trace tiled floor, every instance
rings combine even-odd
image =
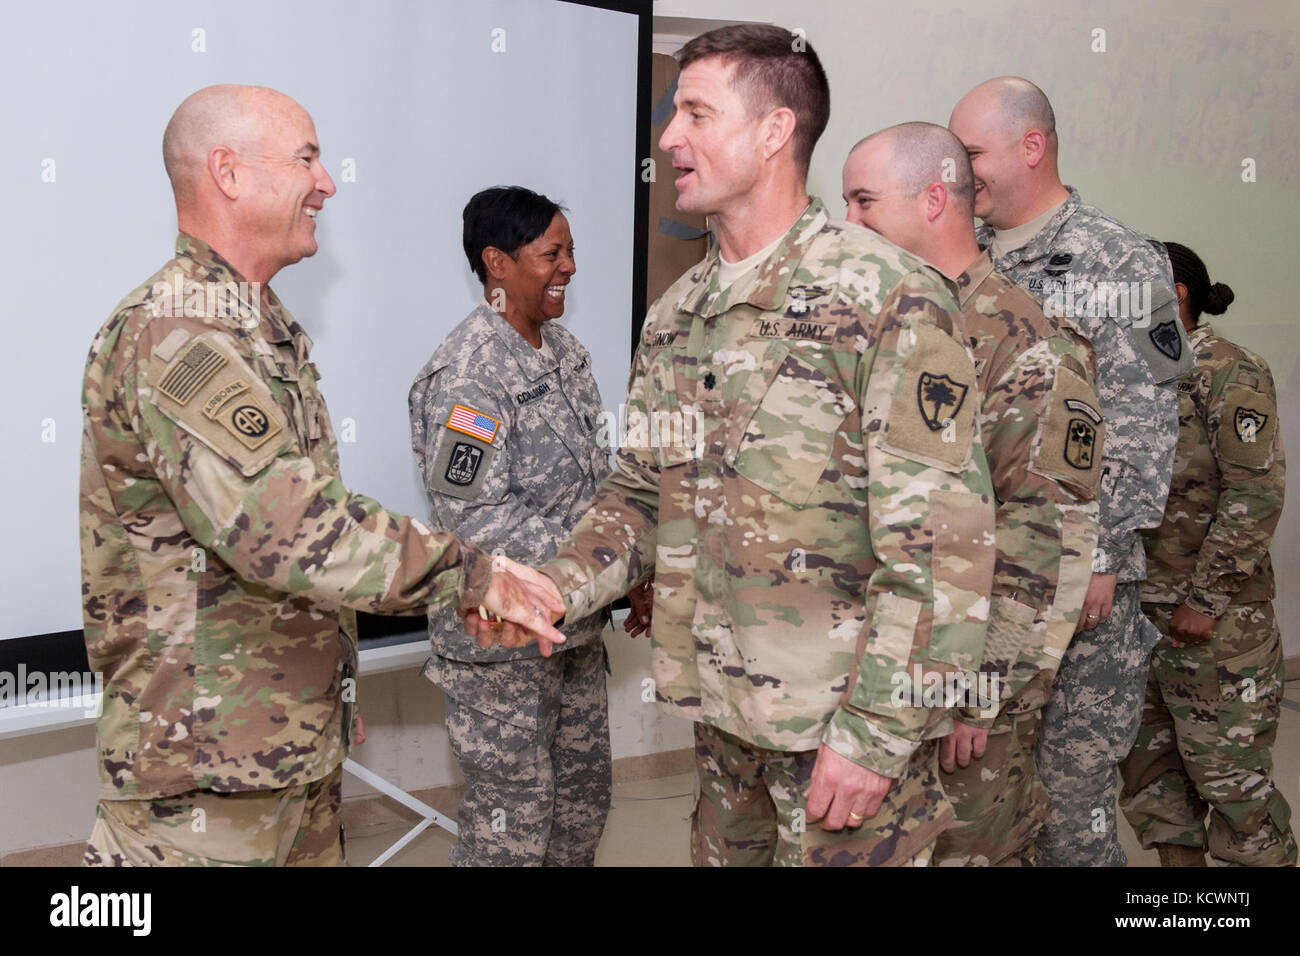
[[[597,866],[689,866],[687,839],[694,773],[687,773],[645,781],[616,785],[612,808],[597,858]],[[1300,819],[1300,678],[1287,683],[1275,753],[1275,781]],[[386,864],[392,866],[445,866],[453,840],[445,831],[430,828]],[[367,865],[397,839],[401,831],[349,840],[348,852],[352,865]],[[1159,866],[1156,852],[1141,850],[1121,813],[1120,836],[1131,866]]]

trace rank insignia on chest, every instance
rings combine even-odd
[[[457,404],[453,408],[446,423],[446,427],[463,433],[488,443],[492,442],[500,425],[500,421],[493,417],[482,413],[469,407]]]
[[[457,442],[452,450],[444,476],[452,484],[460,486],[467,486],[473,483],[483,459],[483,453],[482,449],[466,442]]]
[[[1148,334],[1152,343],[1159,352],[1175,362],[1181,357],[1182,340],[1173,320],[1168,320],[1159,324],[1150,330]]]
[[[918,404],[923,421],[931,431],[940,431],[947,421],[955,418],[963,403],[970,387],[957,381],[947,375],[936,375],[929,372],[922,372],[918,378],[917,392]]]
[[[1237,408],[1234,417],[1234,428],[1239,439],[1244,443],[1251,443],[1256,441],[1259,434],[1263,429],[1268,420],[1268,415],[1248,408]]]

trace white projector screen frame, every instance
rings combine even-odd
[[[579,262],[563,322],[590,350],[605,407],[615,414],[624,394],[634,318],[639,20],[649,15],[560,0],[389,0],[359,5],[348,0],[22,5],[9,10],[4,54],[7,149],[0,152],[0,190],[8,228],[0,232],[0,258],[7,276],[3,324],[20,357],[0,379],[0,434],[8,464],[0,473],[0,494],[10,505],[6,547],[0,553],[1,639],[81,629],[77,496],[81,382],[88,346],[116,303],[172,256],[176,219],[159,146],[166,121],[185,95],[213,82],[240,82],[274,87],[294,97],[313,114],[327,168],[339,187],[318,221],[319,253],[279,273],[271,286],[310,335],[336,433],[345,483],[396,510],[422,516],[428,512],[410,451],[406,396],[412,378],[445,335],[473,308],[481,293],[461,250],[461,208],[474,191],[494,184],[521,184],[542,192],[567,206]]]

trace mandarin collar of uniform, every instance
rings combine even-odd
[[[1081,205],[1081,199],[1076,187],[1065,185],[1070,195],[1040,231],[1023,246],[1018,249],[1007,252],[1004,257],[1007,261],[1006,268],[1011,268],[1023,262],[1035,260],[1048,254],[1060,231]],[[990,247],[994,234],[993,229],[986,225],[980,227],[978,238],[982,247]]]
[[[545,344],[550,345],[550,360],[545,359],[543,351],[534,348],[505,318],[483,302],[475,312],[490,330],[499,337],[529,381],[540,379],[558,368],[558,354],[553,335],[548,335],[546,327],[547,323],[543,323],[541,331]]]
[[[982,249],[978,258],[955,280],[949,280],[954,282],[956,287],[956,297],[960,307],[963,311],[968,308],[969,303],[978,289],[994,270],[994,266],[988,249]]]
[[[744,301],[764,311],[772,311],[783,307],[788,288],[799,265],[810,244],[830,219],[820,198],[812,196],[808,206],[787,232],[774,252],[759,267],[758,275]],[[707,256],[675,305],[678,310],[695,313],[707,318],[721,314],[735,305],[730,299],[729,290],[720,289],[720,244],[712,240]]]
[[[1205,339],[1215,334],[1211,325],[1207,322],[1200,322],[1188,336],[1189,344],[1193,349],[1197,349],[1203,343]]]
[[[269,285],[261,285],[265,301],[244,302],[259,316],[259,324],[267,341],[277,343],[293,340],[301,358],[305,359],[313,344],[305,332],[283,305]],[[230,262],[203,240],[180,232],[176,241],[176,257],[191,260],[200,272],[201,281],[250,286],[252,285]],[[218,321],[222,321],[240,334],[247,334],[249,329],[245,327],[237,316],[213,316]]]

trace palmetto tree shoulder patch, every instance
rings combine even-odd
[[[969,386],[954,379],[946,374],[937,374],[924,370],[917,378],[917,402],[924,422],[933,431],[940,431],[948,421],[953,420],[964,404]]]
[[[967,464],[973,442],[975,412],[979,399],[974,366],[967,351],[954,338],[933,326],[921,326],[917,331],[917,346],[907,361],[890,406],[882,448],[903,457],[948,470],[958,470]]]
[[[1217,437],[1219,457],[1227,463],[1261,471],[1272,466],[1276,428],[1276,409],[1270,395],[1233,382],[1224,389],[1221,414]]]

